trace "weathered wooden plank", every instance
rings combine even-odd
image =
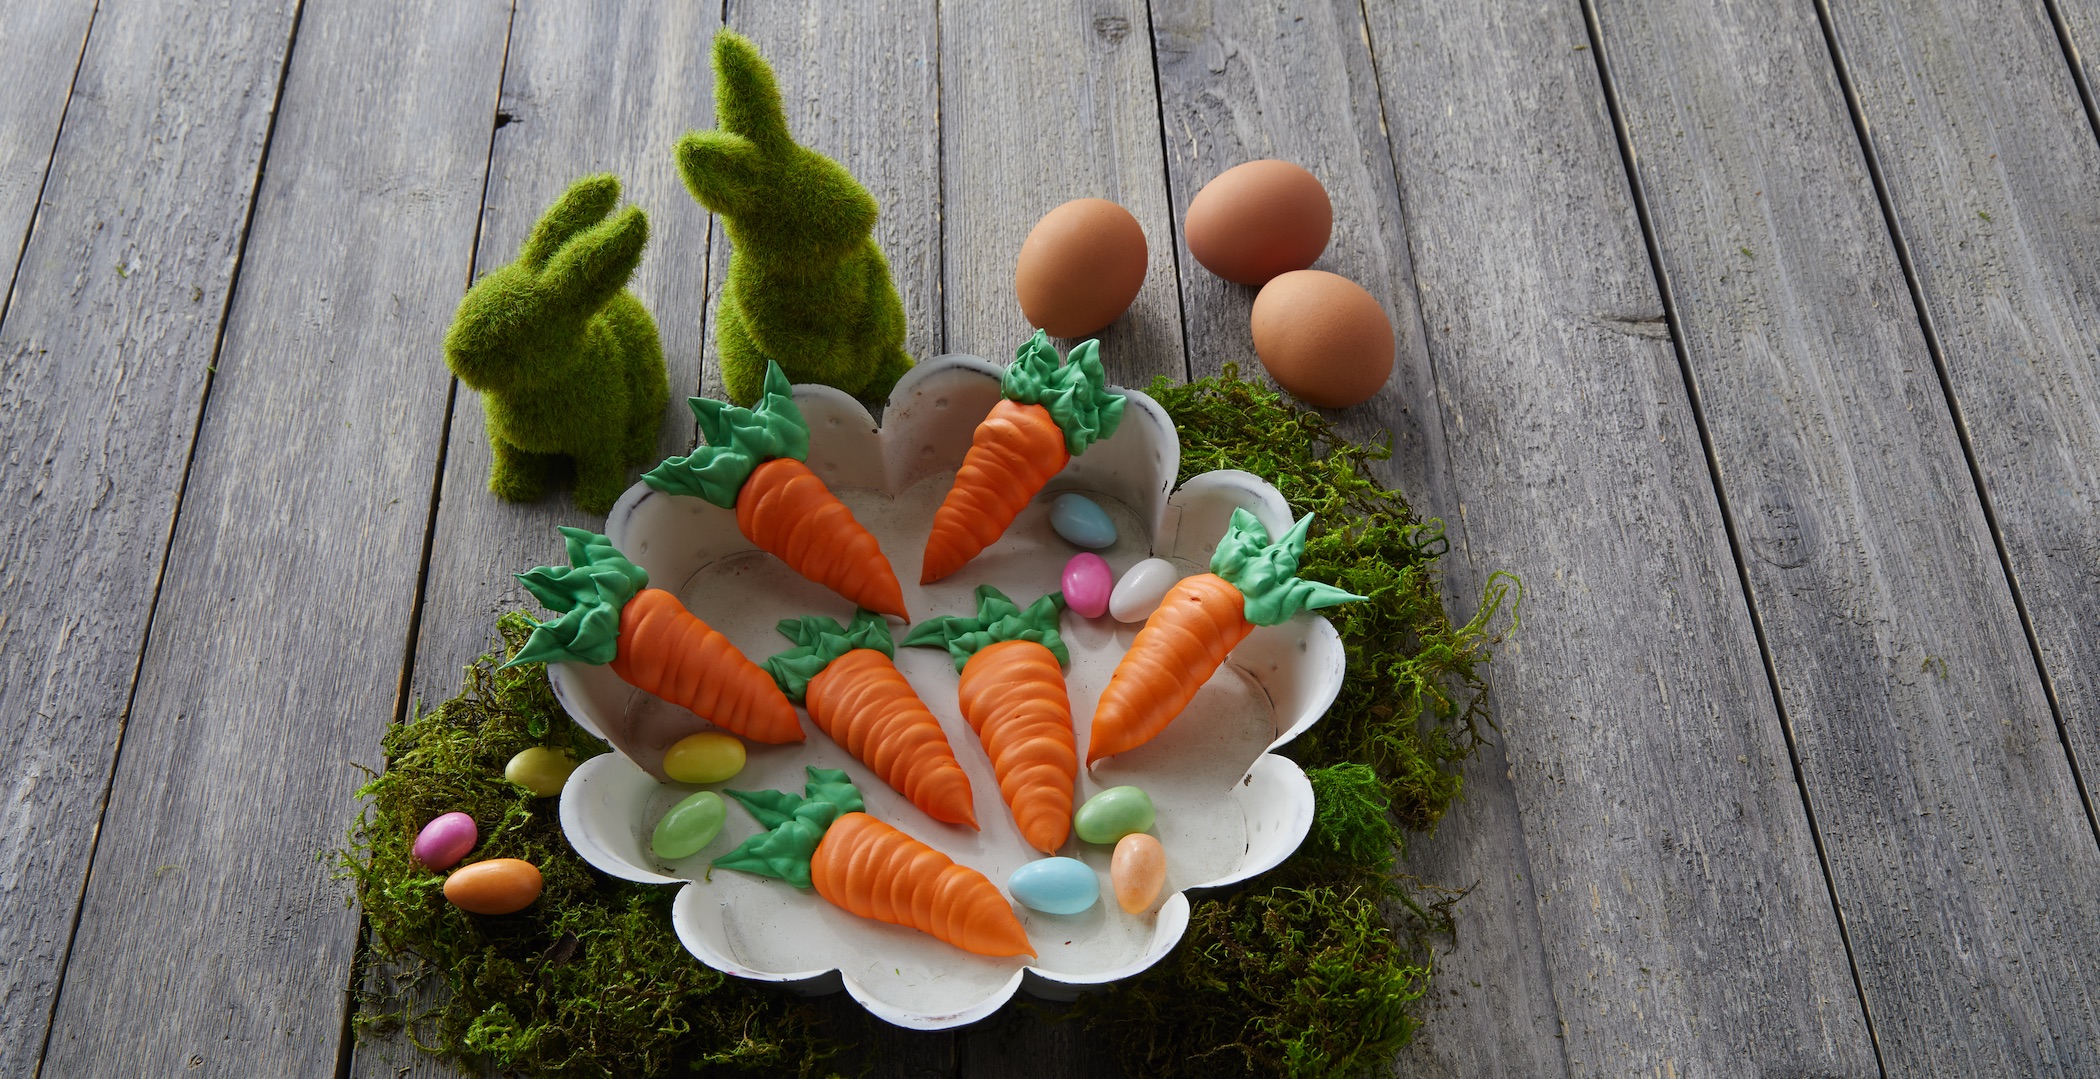
[[[1578,7],[1465,3],[1366,5],[1459,505],[1452,521],[1476,572],[1509,568],[1525,580],[1525,629],[1496,656],[1495,689],[1569,1073],[1583,1075],[1871,1075],[1878,1071],[1727,539]]]
[[[824,8],[740,2],[727,3],[727,25],[753,40],[775,70],[791,132],[797,141],[844,164],[882,207],[873,235],[887,262],[905,310],[907,352],[920,362],[946,352],[941,317],[941,175],[935,15],[933,0],[873,0]],[[726,275],[731,244],[725,239],[711,248],[708,305],[710,325]],[[705,342],[704,382],[707,394],[722,395],[716,345],[710,332]],[[703,75],[705,92],[711,93],[712,79]]]
[[[2085,1075],[2100,1069],[2100,857],[1984,515],[1819,23],[1812,6],[1695,1],[1629,4],[1606,0],[1595,8],[1599,35],[1727,505],[1742,541],[1744,568],[1884,1065],[1902,1075]]]
[[[1002,1],[941,5],[939,14],[943,207],[943,316],[947,350],[1005,360],[1030,332],[1013,290],[1014,260],[1038,217],[1070,199],[1095,196],[1117,202],[1134,214],[1146,236],[1150,255],[1145,281],[1129,312],[1100,335],[1102,357],[1112,382],[1142,388],[1155,374],[1181,380],[1187,369],[1175,273],[1174,248],[1146,5],[1135,0],[1052,3]]]
[[[2048,13],[2035,4],[1985,12],[1963,4],[1847,4],[1830,8],[1829,19],[1884,182],[1901,246],[1917,286],[1968,448],[1978,474],[2073,757],[2082,769],[2089,816],[2100,757],[2100,561],[2100,369],[2092,362],[2100,331],[2100,215],[2100,150]]]
[[[11,281],[24,247],[53,155],[56,140],[95,11],[93,0],[72,0],[66,3],[19,3],[0,8],[0,71],[8,71],[11,85],[8,108],[0,113],[0,266]],[[0,317],[6,312],[8,295],[0,291]]]
[[[173,539],[43,1068],[46,1074],[334,1075],[357,917],[316,855],[340,842],[359,777],[352,760],[369,760],[397,701],[439,447],[447,375],[434,359],[473,239],[510,8],[493,0],[375,6],[317,0],[304,5],[235,296]],[[209,69],[238,57],[245,18],[229,13],[211,53],[186,68]]]
[[[0,16],[0,65],[23,91],[0,110],[5,205],[0,211],[9,274],[22,264],[0,334],[0,626],[0,754],[11,776],[0,804],[0,1002],[0,1074],[33,1074],[50,1023],[189,453],[267,137],[296,6],[287,0],[196,9],[112,0],[102,8],[90,50],[80,51],[86,17],[21,3]],[[78,85],[54,156],[52,137],[78,63]],[[44,203],[33,234],[21,244],[41,187]],[[45,56],[15,57],[18,49],[65,54],[57,68]]]
[[[651,239],[630,287],[655,317],[672,387],[658,450],[667,455],[689,447],[694,426],[684,398],[699,386],[700,300],[705,288],[709,219],[686,195],[669,148],[684,131],[711,125],[711,101],[694,73],[706,71],[706,47],[719,23],[719,10],[681,3],[559,3],[525,0],[514,12],[490,148],[488,183],[473,264],[479,273],[510,262],[540,214],[579,176],[608,171],[621,177],[624,199],[649,213]],[[425,706],[456,693],[461,669],[494,643],[494,622],[505,610],[538,608],[511,575],[534,565],[561,560],[556,525],[591,523],[562,489],[531,505],[502,502],[486,490],[490,456],[480,395],[457,385],[410,680],[415,696]],[[404,1034],[357,1044],[350,1074],[388,1079],[453,1074],[450,1066],[413,1048]],[[463,259],[437,294],[440,333],[466,282],[469,266]],[[441,351],[431,351],[420,362],[443,366]]]
[[[1190,201],[1209,179],[1243,161],[1272,156],[1301,163],[1322,180],[1335,210],[1334,236],[1316,266],[1362,283],[1384,303],[1396,329],[1396,374],[1371,402],[1329,414],[1359,440],[1392,433],[1395,453],[1379,477],[1408,493],[1421,513],[1455,519],[1458,509],[1408,252],[1397,183],[1361,6],[1346,2],[1287,11],[1253,2],[1176,3],[1155,4],[1153,14],[1186,331],[1194,377],[1214,373],[1231,360],[1256,377],[1262,370],[1251,350],[1249,316],[1256,289],[1223,281],[1194,262],[1178,229]],[[1413,841],[1405,870],[1435,884],[1473,888],[1459,909],[1457,940],[1440,956],[1423,1027],[1403,1063],[1408,1070],[1447,1075],[1565,1073],[1522,834],[1501,748],[1491,746],[1467,771],[1466,795],[1434,837]],[[1448,596],[1454,610],[1471,613],[1483,576],[1455,549]]]

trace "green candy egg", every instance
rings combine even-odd
[[[519,752],[506,764],[505,775],[508,780],[526,788],[539,797],[551,797],[560,794],[570,775],[577,767],[577,763],[569,754],[544,747],[534,746]]]
[[[1156,813],[1154,803],[1144,791],[1134,786],[1119,786],[1104,790],[1087,800],[1074,815],[1074,830],[1081,841],[1098,844],[1114,844],[1126,835],[1145,832],[1154,825]]]
[[[666,812],[657,825],[651,839],[652,851],[660,858],[667,860],[681,859],[696,853],[709,844],[720,832],[726,820],[726,805],[719,795],[711,791],[701,791],[686,797]]]
[[[743,742],[733,735],[717,731],[702,731],[681,739],[666,750],[663,761],[664,773],[674,780],[682,783],[701,784],[720,782],[733,777],[741,771],[746,761],[746,750]]]

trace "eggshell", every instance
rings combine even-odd
[[[1184,234],[1191,255],[1208,270],[1232,282],[1260,286],[1282,273],[1307,268],[1320,256],[1329,241],[1333,218],[1331,201],[1318,179],[1302,167],[1286,161],[1267,159],[1247,162],[1227,170],[1206,184],[1191,202],[1184,219]]]
[[[1253,344],[1261,362],[1280,387],[1314,406],[1342,409],[1366,401],[1382,387],[1392,371],[1394,346],[1392,326],[1383,308],[1369,292],[1346,278],[1325,271],[1299,270],[1277,276],[1264,287],[1253,304],[1251,319]]]
[[[445,897],[456,906],[471,913],[493,915],[514,913],[533,903],[541,894],[544,884],[540,871],[531,863],[518,859],[500,858],[476,862],[456,870],[448,877],[444,886]]]
[[[1079,337],[1098,331],[1118,319],[1134,300],[1143,281],[1147,263],[1146,239],[1137,221],[1125,208],[1104,199],[1088,198],[1069,201],[1044,215],[1027,237],[1016,260],[1015,285],[1022,311],[1030,323],[1056,337]]]

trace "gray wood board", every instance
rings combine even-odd
[[[525,0],[513,14],[499,101],[481,135],[491,154],[474,269],[477,274],[510,262],[542,212],[578,177],[603,171],[621,177],[623,199],[649,214],[650,241],[630,287],[655,318],[672,387],[658,448],[664,456],[685,451],[695,426],[684,399],[697,390],[709,222],[685,192],[670,150],[680,134],[713,123],[705,81],[706,49],[719,22],[717,9],[682,3],[561,3]],[[495,645],[495,620],[509,609],[544,615],[512,574],[563,559],[557,524],[602,528],[602,520],[577,511],[567,490],[553,490],[537,504],[506,503],[487,491],[490,456],[480,395],[454,383],[454,403],[419,622],[411,681],[416,707],[428,707],[457,693],[463,667]],[[452,1074],[451,1066],[414,1048],[405,1032],[359,1041],[350,1074],[391,1079]],[[442,336],[470,272],[465,251],[431,301],[435,332]],[[415,362],[443,373],[443,351],[433,346]],[[414,992],[433,1001],[444,989],[432,978]],[[391,984],[395,972],[375,964],[373,985]],[[377,742],[362,752],[377,757]]]
[[[1728,508],[1744,544],[1744,567],[1884,1065],[1900,1075],[2086,1075],[2100,1069],[2100,1018],[2092,995],[2100,946],[2100,857],[1910,296],[1816,13],[1809,5],[1684,2],[1597,5],[1598,29]]]
[[[38,61],[7,69],[11,81],[42,73],[78,88],[54,157],[55,116],[33,139],[38,176],[53,165],[0,336],[0,559],[0,754],[12,775],[0,812],[0,1049],[0,1075],[34,1073],[56,1000],[175,511],[265,146],[294,18],[292,2],[268,1],[194,10],[153,3],[108,3],[83,58],[78,27],[41,45],[66,53],[62,73]],[[25,131],[39,99],[25,92],[0,111],[0,127]],[[32,5],[13,6],[0,53],[38,42],[10,36]],[[31,185],[14,227],[27,227],[37,185]],[[10,273],[21,234],[5,233]]]
[[[8,108],[0,111],[0,264],[11,283],[35,213],[95,10],[94,0],[70,0],[62,3],[16,3],[0,8],[0,71],[6,71],[11,85]],[[0,316],[6,312],[8,295],[0,291]]]
[[[882,207],[873,233],[903,304],[906,323],[905,350],[919,362],[946,351],[941,321],[941,173],[935,13],[933,0],[875,0],[834,9],[765,3],[732,2],[727,5],[728,26],[751,39],[774,69],[791,133],[798,142],[843,164]],[[724,236],[710,251],[708,317],[712,319],[726,275],[731,245]],[[705,341],[704,393],[722,397],[717,350],[711,333]],[[700,68],[703,93],[712,93],[712,77],[704,56]]]
[[[43,1069],[49,1075],[335,1075],[357,919],[321,854],[340,845],[355,808],[351,795],[397,702],[445,409],[445,372],[432,362],[473,239],[510,9],[490,0],[386,6],[312,0],[302,11],[240,276],[175,530]],[[247,21],[231,14],[199,71],[225,66]],[[222,94],[235,100],[275,82],[267,76]]]
[[[1149,22],[1145,4],[1133,0],[1045,3],[1001,0],[940,6],[941,167],[943,183],[943,318],[947,350],[1005,361],[1031,333],[1014,292],[1014,262],[1028,233],[1042,216],[1068,200],[1090,197],[1112,200],[1131,212],[1146,235],[1149,255],[1146,277],[1129,311],[1099,334],[1101,356],[1113,384],[1142,388],[1157,374],[1180,380],[1187,372]]]
[[[1497,712],[1525,842],[1568,1072],[1583,1075],[1872,1075],[1878,1070],[1707,467],[1579,8],[1473,2],[1366,6],[1459,505],[1453,522],[1476,573],[1507,568],[1525,580],[1524,627],[1493,661]]]
[[[2100,265],[2100,150],[2048,13],[2032,3],[1985,12],[1963,3],[1904,4],[1857,3],[1830,9],[1831,22],[1872,146],[1964,433],[1979,475],[2084,787],[2089,815],[2100,762],[2100,519]]]
[[[1193,377],[1215,374],[1228,362],[1240,363],[1243,377],[1266,378],[1252,350],[1248,318],[1257,289],[1228,282],[1193,262],[1179,228],[1191,199],[1212,177],[1244,161],[1273,156],[1301,164],[1321,179],[1335,211],[1334,235],[1315,266],[1362,283],[1384,304],[1395,327],[1395,374],[1380,393],[1359,407],[1327,412],[1352,439],[1393,436],[1394,457],[1379,468],[1380,478],[1407,493],[1420,513],[1452,520],[1447,601],[1461,620],[1475,610],[1487,570],[1476,572],[1462,547],[1463,536],[1411,267],[1398,189],[1362,7],[1348,2],[1289,11],[1251,2],[1181,3],[1155,4],[1153,16],[1186,329]],[[1424,1024],[1404,1061],[1412,1071],[1452,1075],[1508,1073],[1539,1076],[1565,1071],[1521,832],[1503,753],[1495,745],[1467,768],[1464,800],[1432,837],[1411,842],[1405,870],[1435,885],[1473,889],[1459,907],[1457,937],[1438,959]]]

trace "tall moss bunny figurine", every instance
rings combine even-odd
[[[720,130],[689,133],[677,144],[677,158],[686,184],[697,201],[722,217],[733,248],[715,327],[727,393],[732,402],[748,407],[759,397],[768,360],[778,362],[793,382],[827,384],[878,405],[912,361],[903,348],[904,313],[884,258],[871,237],[879,206],[840,164],[792,141],[772,72],[748,39],[724,29],[714,39],[715,101]]]
[[[521,249],[518,260],[484,276],[464,296],[445,341],[447,364],[461,382],[483,394],[492,457],[489,490],[508,501],[533,501],[542,496],[548,466],[558,454],[574,459],[576,505],[587,513],[605,514],[629,484],[628,469],[655,460],[658,434],[669,391],[660,342],[649,312],[624,286],[638,264],[647,238],[647,221],[639,207],[608,218],[618,201],[621,186],[613,175],[603,174],[578,179],[544,214]]]

